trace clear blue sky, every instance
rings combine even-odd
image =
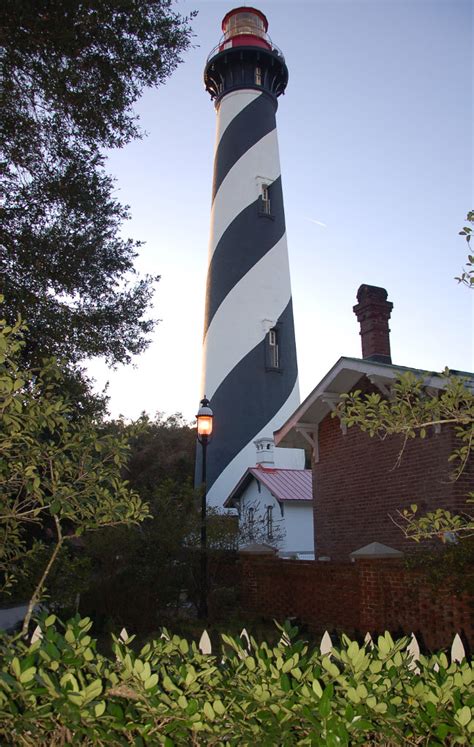
[[[466,244],[458,234],[468,210],[473,208],[473,7],[469,0],[314,0],[306,2],[275,1],[255,3],[268,17],[270,36],[285,54],[290,76],[286,95],[280,98],[277,117],[291,272],[302,400],[341,355],[361,357],[359,331],[352,309],[360,283],[385,286],[394,305],[391,323],[392,362],[433,371],[449,367],[473,371],[473,293],[455,283],[466,256]],[[131,206],[132,217],[123,233],[145,241],[136,266],[142,273],[160,274],[153,314],[161,320],[148,351],[135,360],[135,366],[110,371],[98,360],[88,366],[100,389],[108,379],[111,414],[135,418],[143,411],[181,412],[191,420],[198,406],[215,123],[215,110],[201,83],[207,53],[219,42],[222,16],[238,3],[182,0],[175,5],[180,12],[200,11],[193,23],[196,44],[164,87],[146,92],[136,108],[148,137],[110,154],[108,168],[117,178],[118,198]]]

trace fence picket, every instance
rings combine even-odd
[[[325,631],[325,632],[322,638],[320,646],[320,651],[323,656],[330,653],[333,647],[332,641],[328,631]]]
[[[416,637],[414,633],[412,633],[410,642],[407,647],[407,653],[411,656],[411,660],[408,665],[409,669],[413,670],[416,674],[420,674],[420,668],[418,667],[416,662],[418,662],[420,658],[420,648]]]
[[[125,627],[124,626],[120,632],[119,637],[120,638],[118,639],[125,643],[126,643],[129,637]]]
[[[461,638],[457,632],[454,637],[451,649],[451,662],[461,663],[463,659],[466,655],[464,647]]]
[[[202,654],[207,655],[212,653],[212,647],[211,643],[210,638],[206,630],[204,630],[201,636],[198,646]]]
[[[369,648],[372,649],[374,648],[374,643],[371,634],[368,632],[367,632],[364,638],[364,645]]]
[[[241,640],[245,641],[245,647],[248,653],[249,651],[250,653],[251,645],[250,638],[246,628],[243,628],[240,634],[240,636]]]
[[[43,636],[42,630],[41,629],[39,625],[37,625],[32,634],[30,641],[31,645],[38,641],[42,640]]]

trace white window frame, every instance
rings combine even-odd
[[[275,368],[279,368],[280,363],[279,356],[279,346],[278,333],[277,329],[274,328],[269,330],[268,335],[269,335],[268,340],[269,349],[270,357],[270,367]]]
[[[272,214],[271,213],[271,202],[269,194],[269,189],[270,185],[262,182],[261,188],[262,208],[262,212],[268,215]]]

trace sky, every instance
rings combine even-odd
[[[279,98],[277,121],[292,285],[301,399],[307,396],[340,356],[361,357],[359,328],[352,310],[361,283],[384,286],[394,306],[390,326],[393,363],[433,371],[446,368],[474,371],[474,294],[456,283],[467,254],[467,244],[458,234],[468,211],[473,208],[473,8],[470,0],[271,0],[254,4],[268,16],[270,38],[283,51],[290,73],[286,94]],[[130,206],[132,218],[125,224],[123,234],[145,242],[135,264],[139,272],[162,276],[157,284],[152,315],[161,320],[152,336],[149,349],[130,366],[109,370],[101,360],[91,361],[87,367],[100,391],[108,381],[110,415],[135,419],[144,410],[151,416],[179,412],[191,421],[198,409],[216,111],[201,81],[207,55],[220,40],[222,18],[235,4],[218,0],[182,0],[174,7],[183,14],[199,11],[193,22],[194,45],[165,85],[145,92],[135,108],[147,137],[109,154],[107,168],[117,179],[117,198]]]

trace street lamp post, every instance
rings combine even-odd
[[[202,447],[201,481],[202,485],[201,514],[201,531],[200,584],[199,617],[204,620],[207,616],[207,528],[206,517],[207,503],[206,470],[207,446],[212,433],[213,421],[213,413],[211,409],[209,400],[204,396],[200,403],[200,407],[196,416],[197,422],[197,438]]]

